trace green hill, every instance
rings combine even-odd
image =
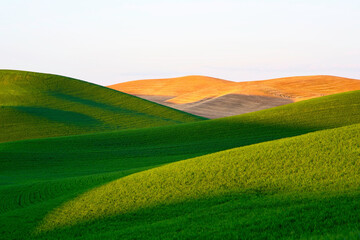
[[[11,142],[0,144],[0,227],[1,233],[9,238],[31,239],[31,234],[49,212],[83,193],[113,180],[122,181],[122,177],[167,163],[191,158],[227,149],[259,143],[290,137],[317,131],[360,123],[360,92],[356,91],[319,98],[253,113],[220,119],[152,128],[124,130],[124,131]],[[146,229],[158,228],[153,233],[155,238],[157,233],[166,238],[171,238],[178,227],[185,238],[191,238],[191,234],[200,234],[194,228],[203,229],[203,234],[218,234],[223,223],[216,220],[218,215],[212,219],[202,217],[211,208],[220,215],[230,211],[236,214],[244,214],[239,221],[247,222],[245,216],[253,214],[236,209],[251,207],[254,211],[267,219],[269,225],[273,220],[272,213],[282,212],[275,203],[279,201],[287,218],[302,211],[302,204],[309,209],[313,206],[318,207],[318,201],[333,204],[328,198],[322,200],[306,199],[299,202],[286,198],[270,198],[264,203],[262,199],[252,198],[251,194],[259,191],[250,189],[250,195],[234,194],[217,196],[207,195],[200,191],[200,195],[192,196],[183,203],[169,202],[155,202],[156,211],[152,212],[153,208],[144,205],[145,209],[133,211],[101,220],[96,220],[94,224],[86,223],[48,234],[44,238],[56,238],[56,232],[60,231],[59,239],[68,238],[97,238],[109,238],[127,233],[138,238],[146,238],[149,233]],[[343,200],[345,205],[336,211],[342,211],[354,206],[354,200],[335,194],[336,204]],[[253,218],[248,224],[256,229],[258,218]],[[223,231],[235,239],[236,230]],[[231,226],[231,219],[241,217],[229,214],[227,218]],[[210,220],[217,222],[210,228],[205,227]],[[295,209],[286,207],[294,204],[299,207]],[[352,149],[352,145],[344,145],[344,149]],[[331,218],[336,213],[329,208]],[[211,200],[202,200],[204,195]]]
[[[198,121],[204,118],[192,115],[157,104],[123,93],[114,90],[71,78],[55,75],[30,72],[6,70],[0,70],[0,142],[11,141],[25,139],[59,136],[137,128],[161,126],[187,122]]]
[[[139,168],[166,163],[237,147],[298,135],[314,131],[360,123],[360,91],[338,94],[287,105],[258,112],[225,118],[153,128],[125,130],[117,132],[103,133],[47,139],[31,140],[14,143],[4,143],[0,145],[0,157],[2,161],[2,174],[8,176],[2,181],[11,182],[39,179],[52,179],[60,177],[70,177],[88,174],[94,174],[131,168]]]
[[[360,207],[355,208],[350,212],[343,212],[341,216],[336,216],[344,207],[335,205],[333,210],[325,209],[324,201],[335,198],[335,202],[339,203],[339,199],[350,201],[351,206],[356,206],[355,196],[360,196],[360,163],[359,159],[360,143],[360,124],[312,133],[296,137],[241,147],[167,165],[128,176],[92,190],[63,205],[47,216],[39,229],[44,231],[59,227],[100,219],[97,223],[90,224],[89,228],[113,230],[112,237],[134,239],[145,236],[149,232],[157,232],[156,238],[168,234],[168,230],[160,230],[151,224],[136,223],[126,229],[106,225],[111,222],[103,219],[118,215],[141,212],[145,209],[151,209],[156,216],[157,207],[177,208],[184,202],[202,199],[202,203],[231,195],[241,199],[245,204],[256,199],[258,205],[276,199],[282,203],[305,199],[303,205],[290,207],[286,210],[309,212],[307,200],[319,200],[311,203],[319,210],[311,213],[315,218],[304,224],[302,219],[292,222],[287,219],[278,219],[283,209],[282,204],[272,206],[272,211],[277,210],[280,214],[272,214],[269,219],[263,219],[263,214],[257,215],[251,213],[260,211],[254,206],[250,209],[242,209],[243,215],[250,215],[247,220],[258,224],[257,229],[270,231],[273,238],[289,237],[291,230],[293,237],[297,238],[303,235],[312,234],[315,230],[322,234],[335,231],[339,229],[358,230]],[[200,229],[206,227],[211,231],[215,231],[217,239],[223,239],[230,234],[240,236],[245,239],[253,239],[257,236],[244,221],[244,216],[236,219],[238,212],[214,212],[210,209],[205,213],[193,213],[191,218],[202,218],[204,226],[199,224]],[[186,229],[186,223],[177,224],[178,232],[193,234]],[[65,233],[72,235],[77,231],[85,232],[82,225],[80,229],[64,230]],[[173,225],[176,219],[165,219],[161,225]],[[214,226],[213,218],[217,224],[221,222],[224,229]],[[273,232],[281,223],[284,229]],[[197,236],[206,238],[208,231]],[[323,219],[330,216],[327,223],[322,223]],[[107,236],[102,233],[96,237],[100,238]],[[315,216],[326,214],[320,218]],[[272,227],[268,225],[271,219]],[[320,229],[317,225],[323,225]],[[135,224],[137,228],[134,232]]]

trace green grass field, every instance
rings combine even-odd
[[[202,121],[190,115],[180,115],[193,122],[145,128],[134,129],[69,136],[0,143],[0,238],[7,239],[223,239],[229,238],[238,239],[358,239],[360,233],[359,200],[360,114],[360,91],[356,91],[314,99],[253,113],[219,119]]]
[[[2,161],[2,175],[7,176],[0,180],[0,185],[3,181],[7,184],[22,182],[53,179],[78,176],[138,168],[162,164],[232,148],[299,135],[310,132],[360,123],[360,92],[351,92],[342,94],[334,95],[288,105],[253,113],[219,119],[152,128],[127,130],[115,132],[32,140],[4,143],[0,145],[0,157]]]
[[[255,228],[260,232],[272,229],[266,235],[275,239],[284,238],[290,235],[297,238],[302,236],[319,234],[331,236],[350,231],[357,231],[360,226],[359,218],[360,210],[358,199],[360,195],[360,150],[360,124],[345,127],[321,131],[300,136],[237,148],[174,163],[128,176],[94,189],[66,203],[46,216],[44,221],[37,227],[39,232],[49,231],[66,226],[72,226],[43,237],[55,236],[72,237],[79,233],[78,224],[83,235],[87,236],[88,229],[106,229],[110,236],[123,239],[144,238],[148,232],[157,233],[152,237],[167,236],[168,231],[159,231],[157,225],[132,222],[131,227],[123,228],[110,223],[119,222],[121,226],[126,224],[123,219],[124,215],[139,217],[150,210],[156,217],[158,209],[166,208],[173,213],[175,208],[180,212],[185,204],[185,209],[192,205],[196,212],[187,212],[194,219],[205,218],[199,228],[210,229],[203,233],[193,232],[204,238],[209,237],[212,231],[219,240],[230,236],[251,239],[256,238]],[[216,210],[198,211],[194,205],[198,199],[205,206],[214,206]],[[172,226],[178,219],[166,218],[160,222],[165,229]],[[180,221],[176,226],[181,234],[190,234],[185,223]],[[304,215],[303,211],[310,216],[305,216],[308,222],[298,219],[291,212]],[[257,205],[262,205],[268,212],[266,218]],[[234,202],[240,209],[240,215],[235,206],[229,206],[228,200]],[[247,222],[258,224],[247,229]],[[215,226],[209,225],[213,219],[217,219]],[[104,232],[96,237],[103,238]],[[90,225],[80,224],[91,221]],[[181,216],[186,219],[190,216]]]
[[[110,131],[133,128],[139,128],[161,126],[202,120],[202,118],[163,106],[123,93],[93,84],[71,78],[55,75],[29,72],[6,70],[0,70],[0,142],[46,137],[60,136]]]

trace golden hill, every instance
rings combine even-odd
[[[358,80],[333,76],[321,75],[314,76],[304,76],[281,78],[259,81],[237,82],[202,76],[189,76],[176,78],[143,80],[133,81],[108,86],[111,88],[134,95],[165,105],[194,114],[210,118],[216,118],[234,115],[261,110],[294,102],[337,93],[355,90],[360,90],[360,81]]]

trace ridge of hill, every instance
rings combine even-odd
[[[201,76],[190,76],[177,78],[149,80],[140,80],[121,83],[109,86],[111,88],[126,92],[140,97],[146,99],[184,111],[209,118],[216,118],[241,114],[260,110],[304,100],[347,91],[360,90],[360,80],[324,75],[317,75],[313,76],[302,76],[281,78],[257,81],[239,82],[235,82],[207,77]]]
[[[145,95],[153,95],[164,96],[179,96],[193,92],[201,89],[205,87],[211,86],[215,88],[225,86],[234,82],[216,78],[196,75],[188,76],[174,78],[138,80],[115,84],[108,87],[118,90],[118,89],[124,89],[131,94],[138,95],[136,94]]]
[[[0,142],[37,138],[69,135],[134,128],[139,128],[160,126],[202,120],[203,118],[199,117],[135,97],[131,95],[79,80],[56,75],[12,70],[0,70]]]

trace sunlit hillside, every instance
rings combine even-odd
[[[356,91],[313,99],[253,113],[219,119],[151,128],[134,129],[115,132],[89,134],[74,136],[28,140],[0,144],[1,181],[0,186],[0,215],[1,231],[6,238],[25,239],[47,239],[138,238],[142,239],[163,237],[171,238],[178,230],[183,239],[198,236],[218,238],[236,237],[243,234],[253,239],[256,232],[270,229],[275,239],[291,234],[300,237],[334,234],[356,234],[357,220],[357,176],[356,165],[358,130],[360,119],[360,92]],[[75,202],[78,210],[75,217],[65,211]],[[294,215],[304,213],[304,218],[292,220]],[[123,212],[122,201],[131,202]],[[337,214],[351,208],[349,215]],[[97,192],[99,198],[86,198]],[[90,212],[84,212],[82,202],[86,205]],[[317,209],[318,215],[311,215],[312,209]],[[117,188],[118,184],[126,183],[126,187]],[[151,189],[161,186],[161,190],[156,192]],[[230,148],[238,148],[230,151],[218,152]],[[135,185],[127,179],[135,179]],[[288,195],[296,191],[299,195]],[[323,222],[328,216],[329,222]],[[152,186],[147,190],[148,183]],[[199,232],[195,229],[205,229]],[[127,192],[124,196],[122,190]]]
[[[188,238],[192,236],[185,221],[175,218],[167,218],[163,208],[178,212],[182,208],[194,208],[194,212],[185,216],[180,213],[181,217],[189,220],[202,218],[202,224],[196,223],[198,228],[208,230],[196,233],[199,238],[207,238],[211,232],[215,234],[212,238],[223,239],[229,236],[233,238],[258,239],[266,231],[268,237],[280,239],[290,237],[297,238],[308,235],[325,234],[333,237],[340,233],[345,234],[357,230],[360,211],[356,198],[360,196],[360,179],[358,155],[360,140],[360,124],[317,132],[295,137],[233,149],[175,163],[128,176],[94,189],[66,203],[49,214],[37,229],[39,232],[48,231],[66,226],[79,226],[79,228],[66,229],[55,233],[56,235],[73,236],[72,231],[82,229],[86,233],[88,228],[105,229],[113,233],[93,234],[99,237],[111,236],[125,239],[144,238],[149,231],[149,238],[165,237],[170,233],[180,232],[181,236]],[[132,227],[118,229],[109,223],[119,221],[120,226],[124,225],[122,216],[145,216],[150,209],[157,219],[163,214],[162,231],[157,225],[134,221]],[[200,201],[202,205],[212,205],[215,199],[218,203],[205,211],[201,211],[191,202]],[[307,220],[291,218],[285,215],[292,212],[307,214]],[[229,204],[229,195],[232,201],[236,200],[245,206],[236,209]],[[352,211],[340,212],[353,206]],[[84,227],[84,222],[90,222],[89,227]],[[261,210],[270,215],[265,216]],[[174,223],[178,224],[175,231]]]
[[[166,79],[146,80],[131,81],[108,86],[110,87],[125,92],[156,102],[194,114],[211,118],[216,118],[256,111],[308,99],[347,91],[360,90],[360,80],[331,76],[319,75],[317,76],[305,76],[281,78],[261,81],[235,82],[201,76],[192,76]]]
[[[20,71],[0,70],[0,142],[45,137],[71,135],[85,133],[111,131],[125,129],[161,126],[202,120],[202,118],[159,105],[133,96],[79,80],[56,75]]]

